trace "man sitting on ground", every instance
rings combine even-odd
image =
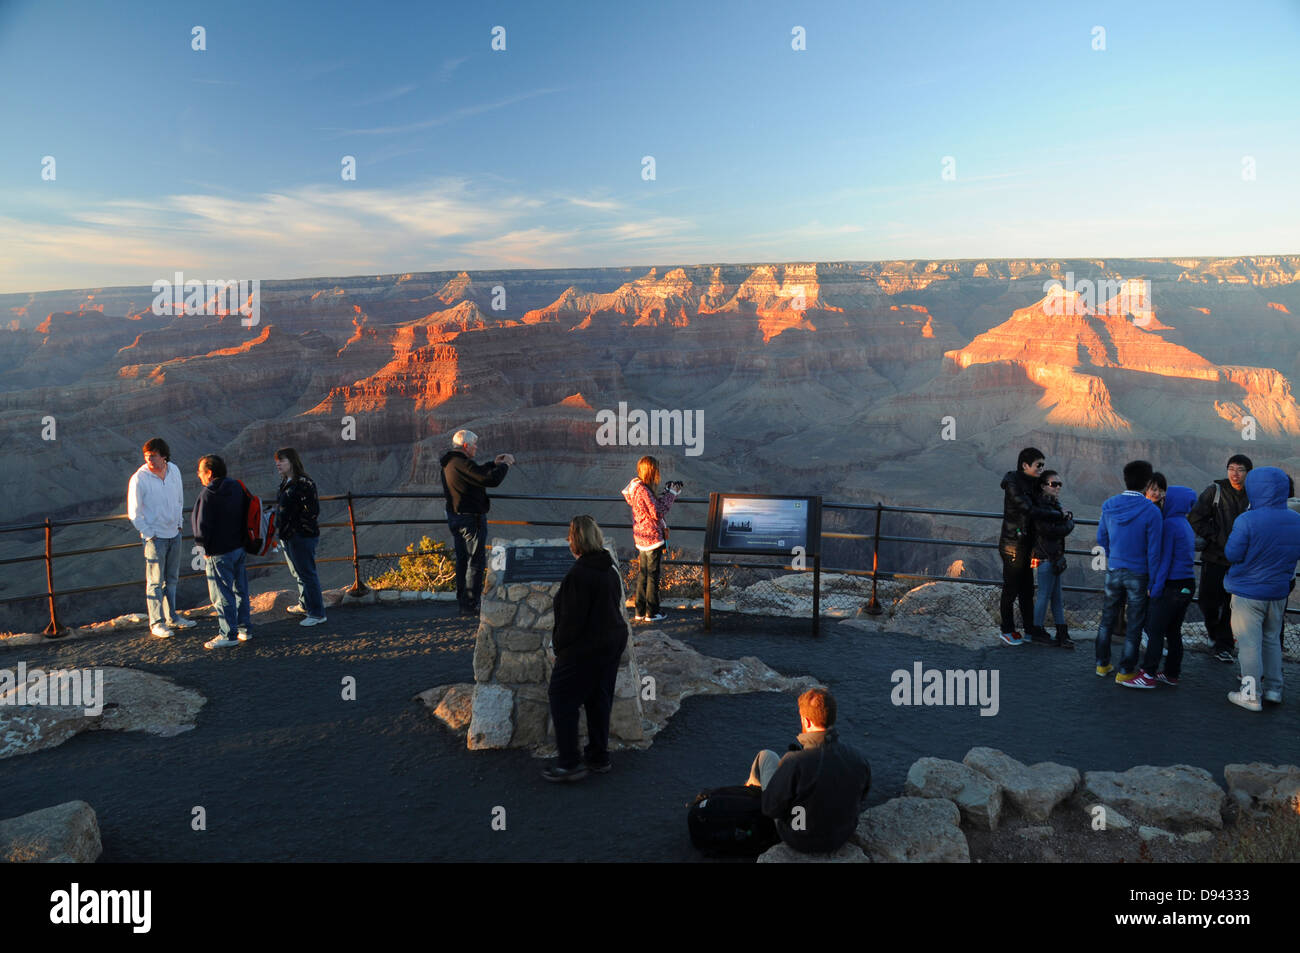
[[[795,850],[807,853],[833,852],[843,845],[855,830],[870,787],[871,773],[868,761],[853,748],[839,740],[835,729],[836,701],[829,691],[815,687],[802,694],[797,701],[803,730],[789,752],[779,759],[775,752],[763,749],[754,760],[748,785],[763,787],[762,812],[774,820],[781,840]]]

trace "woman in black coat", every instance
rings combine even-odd
[[[1037,448],[1027,447],[1018,456],[1017,469],[1006,474],[1001,483],[1004,494],[1004,512],[999,545],[1003,566],[1003,586],[1000,605],[1001,619],[1001,640],[1008,645],[1019,645],[1024,641],[1014,625],[1014,604],[1019,601],[1022,621],[1027,633],[1034,634],[1033,615],[1034,585],[1031,565],[1033,542],[1033,520],[1050,515],[1041,505],[1037,480],[1045,465],[1044,455]]]
[[[583,779],[589,771],[604,772],[610,770],[608,750],[609,725],[619,664],[629,636],[622,579],[610,553],[605,549],[602,531],[591,516],[583,515],[572,518],[567,541],[577,561],[565,577],[553,601],[554,623],[552,642],[556,658],[549,686],[549,701],[556,734],[557,764],[542,771],[547,781],[574,781]],[[578,719],[580,707],[587,713],[588,745],[579,751]]]

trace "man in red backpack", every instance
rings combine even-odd
[[[250,611],[246,570],[247,506],[245,491],[238,481],[228,478],[226,464],[219,456],[209,454],[199,459],[197,474],[203,487],[192,510],[192,525],[195,542],[204,551],[209,592],[213,607],[218,610],[219,635],[205,643],[205,649],[233,646],[250,638]],[[237,631],[237,640],[230,636]]]

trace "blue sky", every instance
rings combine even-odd
[[[503,3],[0,2],[0,292],[148,283],[179,270],[204,278],[277,278],[451,269],[900,258],[1115,257],[1297,253],[1300,203],[1300,2],[946,3],[805,2]],[[356,181],[340,177],[345,155],[356,157]],[[206,28],[206,51],[191,49],[195,25]],[[505,51],[491,50],[494,26],[505,27]],[[655,179],[642,179],[642,156],[655,157]],[[795,26],[806,30],[806,50],[791,49]],[[41,179],[45,156],[54,157],[54,181]],[[1094,50],[1094,27],[1104,27],[1105,50]],[[946,155],[955,162],[955,179],[942,178]],[[1254,179],[1243,178],[1243,157],[1254,162]]]

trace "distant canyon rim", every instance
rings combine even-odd
[[[1066,506],[1088,517],[1120,486],[1119,469],[1131,457],[1148,458],[1174,482],[1203,489],[1235,451],[1296,473],[1300,416],[1290,379],[1300,373],[1300,255],[1200,258],[814,262],[444,272],[260,281],[260,320],[252,327],[207,301],[172,314],[155,314],[149,285],[0,295],[0,427],[8,449],[0,475],[4,524],[121,513],[144,439],[164,436],[184,477],[187,506],[198,491],[193,462],[214,451],[258,494],[274,496],[272,452],[283,445],[297,447],[322,492],[440,491],[437,459],[460,426],[479,432],[484,453],[513,452],[519,460],[500,493],[615,496],[642,453],[653,452],[691,497],[718,491],[820,494],[828,500],[994,511],[1002,507],[998,481],[1022,446],[1037,445],[1064,478]],[[139,577],[138,551],[57,561],[59,578],[86,585]],[[938,572],[960,557],[974,576],[993,572],[990,551],[895,546],[892,568]],[[892,523],[896,534],[994,539],[996,522],[915,516]],[[128,525],[100,525],[59,531],[60,548],[122,544],[136,538]],[[439,518],[440,500],[368,502],[361,519]],[[368,528],[363,550],[394,551],[425,534],[442,539],[440,526]],[[579,504],[498,502],[493,516],[566,520]],[[0,598],[44,589],[42,564],[27,562],[0,579]],[[39,536],[0,534],[0,558],[40,553]],[[835,552],[841,565],[862,564],[864,554],[846,544]],[[625,523],[626,508],[611,503],[597,518]],[[675,516],[680,526],[704,521],[699,506]],[[698,548],[699,534],[674,534],[673,543]],[[614,530],[615,541],[630,551],[630,531]],[[863,529],[847,516],[829,528]]]

